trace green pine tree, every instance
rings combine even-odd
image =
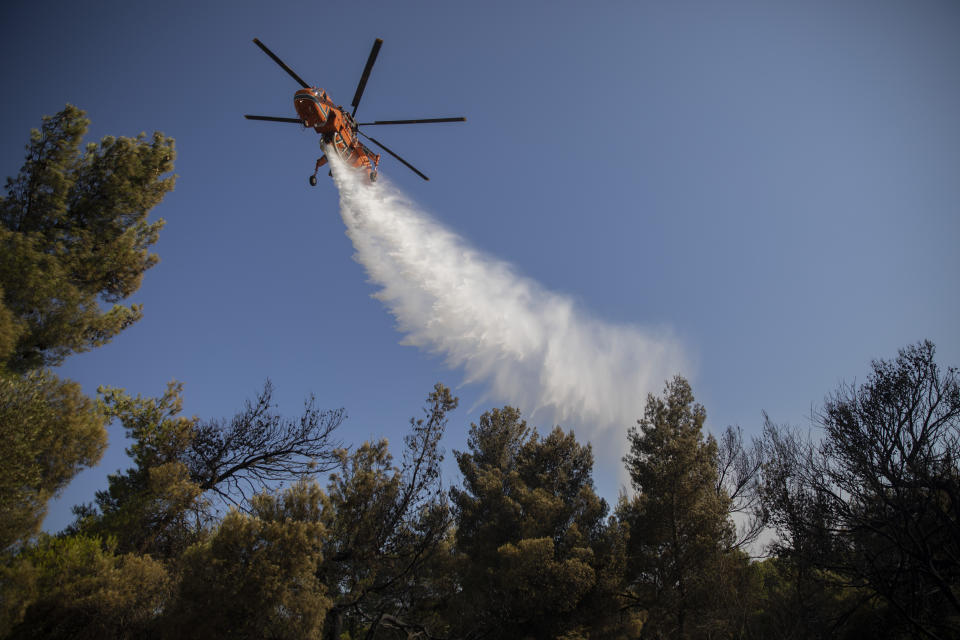
[[[733,529],[727,516],[729,497],[717,490],[716,475],[717,444],[713,437],[702,433],[706,414],[702,405],[696,403],[689,383],[679,376],[667,383],[663,397],[649,396],[643,418],[638,421],[638,428],[629,429],[630,452],[624,457],[635,494],[620,500],[618,516],[629,525],[630,536],[627,548],[627,576],[630,594],[636,607],[646,611],[644,637],[698,637],[698,624],[710,625],[709,612],[723,565],[724,555],[732,543]]]
[[[0,550],[38,532],[50,497],[65,486],[80,469],[97,463],[106,444],[105,417],[75,383],[59,379],[44,368],[60,364],[66,356],[101,345],[142,317],[140,306],[119,304],[139,288],[143,272],[159,260],[147,250],[155,243],[163,221],[147,222],[147,215],[173,187],[173,140],[158,133],[130,138],[106,136],[99,144],[80,145],[89,123],[81,109],[68,105],[55,116],[43,118],[41,129],[31,131],[25,162],[17,176],[6,180],[5,195],[0,196],[0,444],[8,453],[0,463]]]
[[[611,611],[616,612],[617,604],[610,588],[617,580],[622,552],[619,527],[605,527],[606,504],[594,491],[592,476],[593,457],[590,445],[580,445],[572,434],[557,428],[544,437],[527,427],[516,408],[508,407],[487,412],[470,428],[467,452],[455,452],[464,481],[463,488],[451,489],[457,524],[455,548],[462,592],[454,605],[462,633],[497,638],[611,637],[615,636],[590,629],[604,626]]]
[[[139,305],[117,305],[139,288],[143,273],[159,261],[148,250],[156,241],[164,221],[147,222],[148,214],[174,186],[175,176],[165,176],[173,169],[174,140],[156,132],[148,139],[143,133],[134,138],[108,136],[81,149],[81,141],[89,123],[83,111],[69,104],[55,116],[44,118],[41,130],[32,130],[25,163],[17,176],[6,181],[6,196],[0,198],[0,285],[4,291],[0,317],[0,348],[5,344],[4,365],[14,373],[59,364],[67,355],[105,344],[143,315]],[[104,312],[100,301],[114,305]]]

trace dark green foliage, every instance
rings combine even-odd
[[[10,638],[53,638],[90,640],[111,638],[130,639],[147,637],[155,628],[157,613],[167,600],[171,581],[166,569],[148,556],[115,554],[113,545],[96,538],[73,536],[62,538],[43,537],[36,545],[30,547],[12,563],[0,570],[0,634]]]
[[[147,250],[156,240],[164,221],[146,222],[149,213],[174,186],[174,177],[163,177],[173,169],[173,140],[157,132],[150,138],[105,137],[99,145],[89,144],[81,152],[80,145],[88,124],[83,111],[69,105],[54,117],[45,117],[41,129],[32,131],[25,164],[16,178],[7,179],[5,197],[0,200],[0,281],[3,287],[3,306],[14,318],[12,331],[16,337],[12,351],[6,357],[6,367],[17,372],[59,364],[67,355],[102,345],[142,316],[140,307],[116,304],[104,313],[99,302],[118,303],[139,289],[143,272],[159,260]],[[11,323],[0,316],[1,334],[11,334]]]
[[[517,410],[507,407],[486,413],[470,429],[467,452],[455,453],[465,486],[451,490],[456,516],[456,554],[460,577],[461,596],[453,602],[461,634],[495,638],[551,638],[567,632],[588,634],[591,628],[604,627],[617,605],[613,592],[617,579],[611,575],[622,561],[621,531],[613,524],[608,530],[603,524],[608,505],[593,492],[591,448],[578,444],[573,435],[557,428],[544,438],[527,427]]]
[[[41,371],[21,376],[0,376],[0,448],[3,452],[0,462],[0,550],[5,550],[16,543],[37,533],[45,515],[48,500],[66,486],[81,468],[95,464],[99,460],[106,445],[105,418],[92,401],[84,395],[76,383],[61,380],[50,373]]]
[[[105,418],[77,386],[41,369],[59,364],[67,355],[104,344],[142,315],[139,307],[116,304],[138,290],[143,272],[157,262],[156,256],[148,253],[163,223],[145,221],[149,213],[173,187],[174,177],[163,177],[173,168],[173,140],[156,133],[151,139],[108,137],[81,150],[80,145],[89,124],[81,110],[69,105],[57,115],[44,118],[41,129],[32,131],[24,165],[17,176],[6,181],[6,195],[0,198],[0,444],[8,452],[0,466],[0,550],[35,534],[44,516],[47,501],[83,467],[97,463],[106,443]],[[114,303],[112,308],[103,312],[101,302]]]
[[[320,521],[323,495],[316,483],[301,482],[279,495],[261,494],[252,499],[250,515],[231,510],[208,541],[189,548],[180,560],[183,570],[177,597],[164,621],[164,636],[172,638],[318,638],[330,603],[325,587],[317,575],[326,539],[326,529]]]
[[[895,632],[896,624],[892,625],[881,604],[866,590],[848,588],[837,582],[835,576],[780,558],[770,558],[752,565],[751,571],[754,587],[753,611],[747,623],[748,637],[782,640],[799,640],[809,638],[841,638],[849,640],[904,637]]]
[[[704,408],[695,402],[690,386],[683,378],[677,377],[666,385],[663,397],[649,396],[643,418],[629,431],[630,451],[624,459],[636,493],[632,498],[623,497],[618,507],[618,516],[629,525],[630,535],[627,547],[627,579],[629,596],[633,606],[645,612],[644,635],[650,637],[700,637],[720,627],[715,613],[723,608],[716,598],[728,572],[737,570],[736,552],[731,551],[734,531],[728,518],[729,498],[717,485],[717,445],[712,436],[704,436],[702,429],[706,414]]]
[[[203,490],[191,476],[183,460],[193,441],[196,419],[179,416],[182,409],[181,384],[171,382],[162,398],[131,397],[119,389],[102,389],[101,405],[106,414],[120,421],[133,442],[126,452],[135,464],[132,468],[108,476],[108,490],[97,491],[96,510],[89,506],[76,509],[78,517],[75,529],[92,535],[109,536],[117,540],[120,552],[133,552],[165,558],[175,557],[184,551],[201,533],[206,520],[206,505],[201,498]]]

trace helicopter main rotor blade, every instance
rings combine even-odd
[[[466,122],[466,117],[450,117],[448,118],[437,118],[423,119],[403,120],[377,121],[365,123],[359,123],[358,126],[383,125],[394,125],[407,124],[430,123],[455,122]]]
[[[355,116],[359,104],[371,71],[383,42],[382,39],[377,38],[373,46],[360,79],[355,95],[351,103],[353,107],[353,111],[351,115]]]
[[[430,181],[428,177],[402,158],[377,140],[359,131],[357,131],[362,135],[381,148],[403,164],[426,181]]]
[[[289,67],[277,56],[260,41],[254,37],[253,42],[259,47],[285,71],[296,81],[300,84],[302,88],[310,88],[308,84],[305,82]]]
[[[253,115],[245,115],[244,117],[249,120],[253,120],[277,122],[304,124],[301,119],[284,117],[265,116]]]

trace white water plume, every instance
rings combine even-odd
[[[519,407],[525,414],[548,418],[566,427],[576,426],[576,433],[620,457],[622,439],[600,438],[611,427],[621,434],[641,416],[648,392],[660,393],[665,380],[686,368],[680,345],[667,334],[605,323],[580,310],[569,297],[547,291],[531,279],[519,275],[509,264],[486,255],[434,220],[385,180],[370,184],[365,174],[333,161],[333,174],[340,193],[341,214],[356,252],[355,257],[379,289],[375,295],[394,316],[404,342],[444,356],[448,366],[463,369],[467,381],[486,385],[490,399]]]

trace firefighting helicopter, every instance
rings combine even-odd
[[[360,141],[359,136],[363,136],[395,158],[426,181],[430,179],[424,174],[379,141],[359,130],[360,126],[455,122],[467,121],[464,117],[433,118],[405,120],[381,120],[359,123],[354,119],[372,68],[382,45],[382,39],[376,39],[368,58],[351,104],[352,112],[334,103],[327,92],[318,87],[311,87],[305,82],[275,54],[258,39],[252,41],[303,88],[294,93],[294,107],[299,117],[295,118],[253,115],[245,115],[245,119],[300,124],[305,128],[312,128],[319,134],[328,153],[332,150],[347,164],[368,171],[370,180],[376,181],[381,154],[376,154]],[[317,160],[314,172],[308,179],[312,187],[317,184],[317,171],[328,162],[324,154]]]

